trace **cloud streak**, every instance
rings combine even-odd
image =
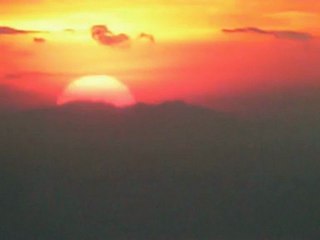
[[[44,33],[43,31],[26,30],[17,29],[10,27],[4,26],[0,26],[0,35],[12,35],[27,34]]]
[[[288,39],[300,41],[307,41],[313,39],[313,38],[312,34],[305,32],[294,31],[286,30],[265,30],[260,28],[254,27],[247,27],[245,28],[223,29],[222,28],[222,32],[229,34],[240,33],[255,34],[266,35],[270,35],[276,38],[281,39]]]

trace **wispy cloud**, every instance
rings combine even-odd
[[[153,35],[145,33],[141,33],[139,36],[140,39],[146,39],[150,41],[151,43],[155,43],[155,37]]]
[[[46,41],[46,39],[44,38],[40,38],[36,37],[34,38],[33,39],[34,44],[35,43],[39,43],[39,44],[47,42]]]
[[[307,41],[313,39],[313,35],[309,33],[305,32],[294,31],[288,30],[265,30],[260,28],[254,27],[246,27],[244,28],[222,29],[223,32],[228,34],[237,33],[259,34],[262,35],[270,35],[280,39],[288,39],[302,41]]]
[[[76,31],[76,30],[71,28],[68,28],[64,29],[64,32],[71,33],[75,33]]]

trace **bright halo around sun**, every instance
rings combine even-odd
[[[72,102],[101,102],[113,105],[117,107],[123,107],[135,104],[136,102],[130,91],[127,86],[115,78],[110,76],[104,75],[94,75],[92,76],[87,76],[81,77],[70,83],[64,90],[62,94],[58,97],[57,104],[61,105]]]

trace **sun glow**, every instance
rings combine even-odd
[[[123,107],[135,104],[135,100],[127,86],[122,83],[115,78],[110,76],[100,75],[94,76],[88,76],[82,77],[70,83],[59,97],[56,104],[60,105],[65,104],[71,102],[83,101],[96,102],[102,102],[107,104],[111,104],[117,107]]]

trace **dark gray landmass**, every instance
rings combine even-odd
[[[1,116],[0,125],[0,192],[1,220],[0,225],[1,239],[41,240],[144,239],[288,239],[318,239],[320,232],[320,177],[319,173],[320,167],[320,126],[317,116],[304,118],[241,119],[225,114],[179,102],[172,102],[152,106],[141,104],[125,109],[118,109],[100,104],[77,103],[54,108],[13,113]]]

